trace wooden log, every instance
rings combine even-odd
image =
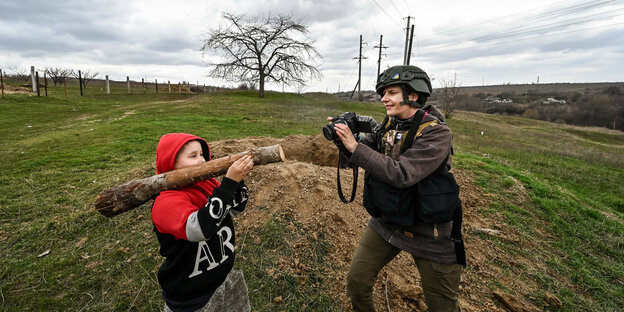
[[[143,204],[162,191],[181,188],[206,179],[217,177],[226,173],[228,168],[238,159],[247,154],[253,155],[254,165],[263,165],[278,162],[283,162],[285,158],[282,147],[278,145],[257,148],[249,151],[212,160],[204,163],[167,172],[138,180],[134,180],[118,186],[102,191],[98,196],[95,203],[95,209],[103,215],[107,217],[112,217],[137,207]]]

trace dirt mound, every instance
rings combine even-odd
[[[310,163],[323,166],[335,166],[337,157],[337,150],[335,146],[321,135],[314,136],[296,135],[292,135],[281,139],[265,137],[259,137],[211,142],[210,145],[213,158],[216,158],[251,149],[257,147],[268,146],[278,144],[282,145],[287,160],[290,160]]]
[[[4,84],[4,93],[7,94],[15,94],[19,93],[20,94],[30,94],[30,89],[26,87],[13,86],[11,85]]]
[[[346,292],[346,276],[353,252],[369,218],[362,204],[363,171],[360,169],[356,201],[345,205],[339,200],[336,189],[336,168],[337,148],[320,135],[316,136],[293,135],[280,139],[260,137],[213,142],[209,143],[214,158],[244,151],[255,147],[282,144],[287,159],[285,163],[272,164],[255,167],[246,180],[250,190],[250,201],[245,214],[236,221],[239,231],[243,232],[267,221],[274,212],[288,211],[303,228],[313,236],[322,230],[326,232],[334,251],[329,257],[333,267],[337,268],[327,280],[333,280],[332,290],[339,298],[345,310],[350,311],[351,307]],[[480,236],[496,236],[502,240],[518,241],[518,236],[504,226],[504,222],[500,222],[501,216],[483,216],[479,211],[489,206],[490,197],[473,184],[471,174],[455,169],[454,173],[461,188],[461,196],[464,207],[464,234],[466,243],[468,267],[463,275],[460,292],[462,311],[505,311],[498,306],[507,306],[500,296],[494,296],[489,285],[496,280],[521,295],[517,300],[527,307],[532,306],[521,298],[531,293],[538,285],[518,281],[500,268],[512,266],[523,260],[505,254],[489,240]],[[410,255],[403,252],[382,270],[375,285],[374,296],[377,308],[381,309],[386,306],[386,291],[393,311],[422,311],[426,309],[417,269]],[[350,170],[345,170],[343,185],[346,194],[350,194]],[[526,200],[525,196],[519,195],[518,202]]]

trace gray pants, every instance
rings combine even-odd
[[[196,312],[247,312],[251,311],[248,294],[248,289],[245,282],[243,271],[232,269],[223,283],[218,287],[208,303]],[[163,312],[172,312],[165,303]]]
[[[354,311],[375,311],[373,302],[372,291],[374,282],[380,270],[398,254],[401,250],[387,243],[371,228],[367,227],[353,256],[352,261],[347,277],[347,292],[351,300]],[[458,264],[442,264],[414,257],[415,262],[420,273],[422,286],[429,311],[459,311],[458,288],[463,267]]]

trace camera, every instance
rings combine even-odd
[[[349,201],[343,195],[340,179],[340,170],[337,170],[337,188],[339,196],[342,202],[347,203],[352,202],[355,198],[357,186],[358,174],[358,167],[352,164],[349,159],[351,153],[348,152],[335,132],[335,128],[336,124],[343,124],[347,125],[358,141],[359,134],[360,132],[367,133],[372,133],[374,129],[378,126],[377,122],[370,116],[356,116],[356,114],[352,112],[346,112],[346,113],[332,118],[331,122],[323,127],[323,133],[326,139],[332,141],[339,148],[337,169],[353,168],[353,183],[351,197]]]
[[[327,140],[339,140],[336,133],[334,128],[336,124],[344,124],[348,126],[353,134],[357,136],[357,134],[361,132],[368,133],[372,132],[374,125],[371,117],[358,118],[354,112],[347,112],[343,114],[335,117],[334,116],[330,123],[324,126],[322,130],[324,135]]]

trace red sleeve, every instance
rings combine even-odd
[[[152,208],[152,221],[158,231],[165,234],[171,234],[177,239],[182,239],[187,240],[186,229],[186,225],[189,215],[198,210],[196,206],[193,205],[188,195],[182,194],[176,192],[164,191],[156,199]]]

